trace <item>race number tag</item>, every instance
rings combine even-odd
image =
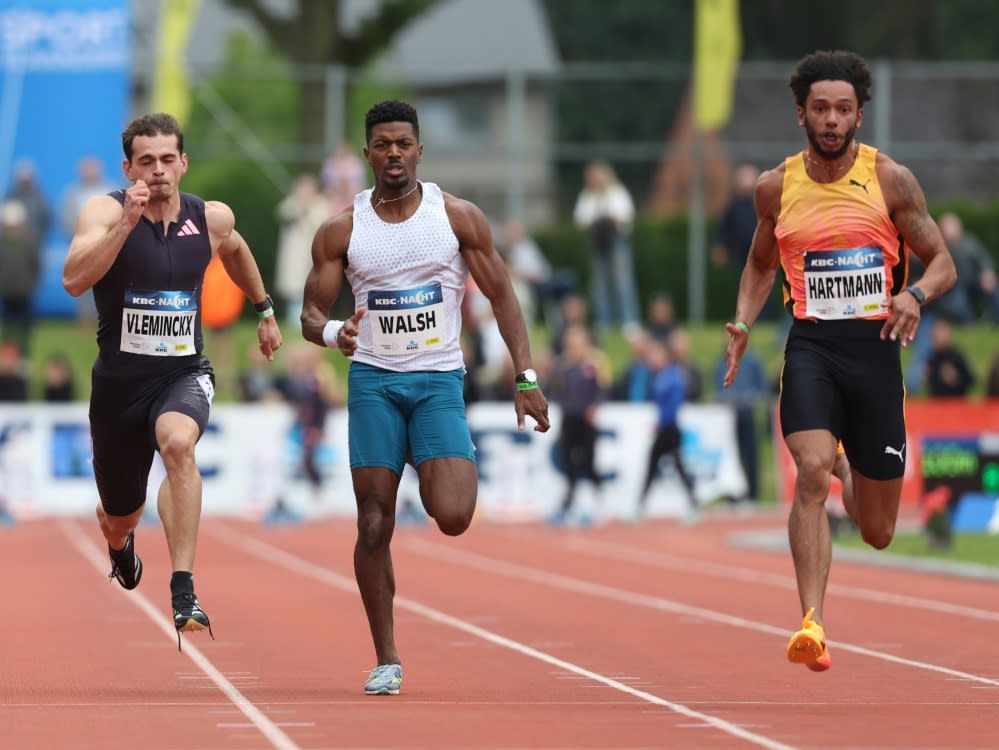
[[[847,249],[807,251],[804,255],[804,277],[807,317],[827,320],[870,317],[883,311],[888,303],[886,288],[884,259],[881,249],[868,247]]]
[[[194,330],[197,311],[195,294],[185,291],[153,291],[129,289],[125,293],[122,324],[120,350],[130,353],[157,356],[185,356],[196,354]]]
[[[441,348],[443,341],[442,334],[444,319],[444,305],[440,283],[414,289],[391,291],[373,291],[368,293],[368,311],[375,353],[393,356]]]

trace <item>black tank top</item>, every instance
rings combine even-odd
[[[98,315],[98,355],[94,370],[100,374],[127,377],[159,377],[187,367],[201,355],[203,344],[201,321],[201,296],[205,271],[212,254],[203,198],[181,192],[181,210],[177,221],[170,224],[164,235],[163,222],[155,223],[143,216],[129,235],[111,268],[93,288]],[[109,194],[124,206],[124,190],[118,190]]]

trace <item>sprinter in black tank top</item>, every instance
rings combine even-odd
[[[231,278],[254,304],[260,318],[258,337],[262,353],[271,360],[282,341],[272,306],[251,251],[234,227],[234,215],[227,205],[180,192],[178,185],[188,166],[180,126],[172,116],[160,113],[143,116],[130,123],[123,132],[124,172],[132,187],[89,200],[82,209],[64,266],[63,285],[74,297],[93,287],[98,313],[98,356],[93,368],[90,413],[95,475],[100,498],[96,513],[113,562],[110,577],[129,590],[139,584],[143,567],[134,547],[134,532],[142,513],[154,450],[160,452],[167,474],[158,492],[158,509],[168,544],[173,571],[170,583],[175,629],[182,631],[210,629],[210,622],[193,591],[193,570],[201,505],[201,477],[195,461],[195,445],[206,428],[214,389],[214,373],[202,352],[201,297],[205,269],[216,251]]]

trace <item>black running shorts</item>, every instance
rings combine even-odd
[[[904,389],[898,342],[879,339],[884,320],[814,321],[795,320],[788,337],[781,379],[780,414],[782,432],[785,437],[801,430],[826,429],[842,442],[851,467],[867,478],[878,480],[896,479],[904,475],[906,439],[904,416]]]
[[[198,424],[200,437],[208,425],[211,398],[214,393],[214,374],[207,359],[199,356],[188,366],[160,379],[126,379],[93,373],[90,407],[90,419],[96,483],[103,508],[110,516],[130,515],[145,503],[148,478],[156,445],[155,424],[158,417],[165,412],[180,412],[190,417]]]

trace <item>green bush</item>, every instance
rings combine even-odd
[[[672,298],[679,321],[688,320],[690,300],[688,280],[688,222],[686,217],[665,219],[638,218],[633,228],[631,240],[640,307],[643,311],[653,296],[664,292]],[[535,233],[535,239],[553,266],[573,269],[580,281],[580,291],[586,296],[590,287],[590,251],[586,234],[572,224],[564,224]],[[740,270],[729,267],[717,268],[706,261],[705,282],[705,316],[707,320],[723,321],[733,317]],[[776,283],[772,293],[779,306],[780,288]],[[713,237],[714,225],[709,223],[706,233],[707,238]]]

